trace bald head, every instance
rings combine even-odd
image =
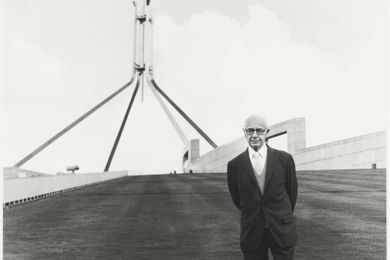
[[[268,132],[267,122],[266,122],[265,118],[259,115],[251,115],[245,120],[244,125],[244,129],[243,129],[245,137],[249,145],[253,150],[258,151],[266,141],[266,136]]]
[[[265,119],[265,118],[259,115],[254,114],[254,115],[249,116],[245,121],[244,124],[244,128],[246,128],[251,127],[251,128],[255,127],[259,128],[260,127],[265,128],[269,128],[267,127],[267,123]]]

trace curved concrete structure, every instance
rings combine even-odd
[[[268,136],[272,138],[283,134],[287,134],[287,151],[292,154],[295,160],[297,170],[343,169],[386,168],[386,132],[382,131],[361,136],[346,139],[317,146],[306,148],[306,141],[305,118],[295,118],[290,120],[286,121],[270,126],[270,132]],[[246,149],[247,143],[244,137],[242,137],[219,147],[199,157],[191,157],[189,152],[188,160],[186,167],[183,167],[185,172],[193,171],[194,172],[226,172],[227,162]],[[194,150],[199,152],[199,143],[191,142],[191,146],[187,149],[190,151]]]
[[[386,135],[385,131],[382,131],[373,133],[341,140],[296,151],[293,155],[295,159],[297,168],[299,170],[312,170],[335,169],[356,169],[379,168],[386,168]]]

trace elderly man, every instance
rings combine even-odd
[[[233,203],[241,212],[241,221],[240,244],[245,260],[268,260],[268,250],[270,249],[275,260],[293,260],[294,247],[297,239],[296,234],[295,219],[293,212],[297,197],[297,183],[294,160],[290,154],[270,147],[266,143],[266,137],[269,131],[266,121],[262,116],[252,115],[246,119],[243,130],[249,146],[246,150],[228,163],[227,170],[227,180],[230,193]]]

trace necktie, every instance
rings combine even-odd
[[[263,194],[264,186],[264,180],[263,167],[261,159],[261,155],[256,153],[253,157],[253,164],[257,181],[260,189]]]

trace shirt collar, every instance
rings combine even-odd
[[[263,144],[259,151],[257,151],[257,152],[253,150],[253,148],[249,146],[248,150],[249,152],[249,157],[252,158],[255,153],[259,154],[262,158],[266,158],[265,157],[267,153],[267,146],[264,142]]]

